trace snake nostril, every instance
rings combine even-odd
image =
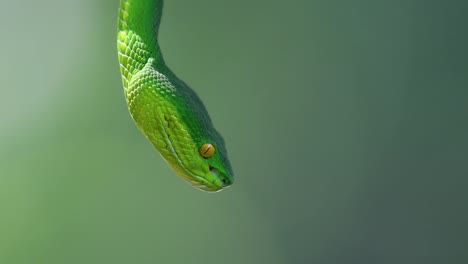
[[[223,184],[226,184],[227,183],[227,179],[223,179],[221,180]]]

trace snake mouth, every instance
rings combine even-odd
[[[228,187],[232,184],[232,180],[227,177],[219,170],[214,167],[209,166],[209,172],[205,176],[189,173],[190,176],[186,175],[181,175],[182,177],[195,187],[201,190],[209,192],[218,192]],[[211,181],[207,179],[210,178],[215,179]],[[207,177],[207,176],[211,174],[211,177]]]
[[[201,190],[209,192],[218,192],[222,190],[224,188],[223,187],[213,182],[207,180],[201,176],[197,175],[193,175],[193,178],[188,180],[190,181],[189,182],[195,187]]]

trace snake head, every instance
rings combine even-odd
[[[149,60],[144,69],[133,76],[126,91],[127,102],[131,115],[142,133],[146,136],[176,173],[197,188],[205,191],[216,192],[233,184],[233,173],[227,155],[224,140],[214,127],[204,106],[198,96],[184,83],[178,79],[171,73],[167,71],[167,76],[153,69],[153,60]]]
[[[213,143],[203,143],[196,153],[188,159],[177,156],[178,162],[168,162],[175,172],[192,185],[198,189],[210,192],[217,192],[233,184],[233,174],[229,162],[226,157],[226,153],[223,146]]]

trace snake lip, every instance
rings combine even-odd
[[[189,179],[192,185],[204,191],[209,192],[218,192],[230,186],[231,185],[231,181],[225,177],[223,173],[219,170],[212,166],[209,166],[209,173],[210,173],[214,174],[219,181],[216,180],[212,181],[207,180],[206,178],[200,175],[196,174],[192,174],[192,179]]]
[[[193,185],[200,189],[204,191],[211,192],[218,192],[222,190],[223,190],[223,186],[220,186],[214,183],[215,182],[208,181],[203,177],[199,175],[193,175],[196,180],[193,180],[191,181]]]

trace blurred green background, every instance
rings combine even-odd
[[[116,54],[116,28],[118,0],[72,0],[14,1],[0,0],[1,51],[0,74],[2,100],[0,107],[0,263],[68,263],[468,263],[468,85],[467,46],[468,5],[466,1],[368,0],[235,0],[166,0],[160,38],[166,61],[179,76],[193,87],[204,101],[218,130],[223,134],[236,177],[234,186],[218,194],[208,194],[191,187],[174,174],[135,127],[126,108]]]

